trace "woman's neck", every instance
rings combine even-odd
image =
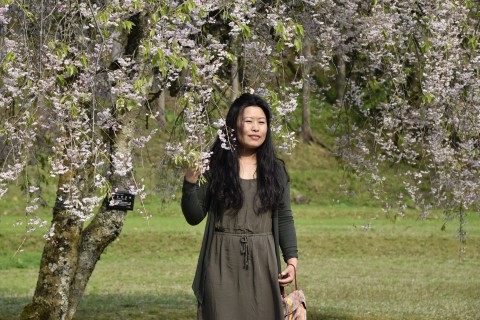
[[[255,179],[256,177],[257,163],[256,153],[252,153],[250,154],[244,154],[240,155],[238,159],[239,161],[240,172],[239,173],[240,178],[245,179]]]

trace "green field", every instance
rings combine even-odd
[[[460,256],[460,243],[455,239],[456,222],[448,224],[445,232],[440,230],[444,220],[440,218],[423,221],[406,218],[395,222],[382,218],[380,210],[369,207],[354,208],[340,204],[331,206],[305,205],[294,206],[300,253],[298,282],[307,295],[309,319],[478,319],[480,314],[480,279],[476,277],[480,268],[480,220],[477,214],[470,215],[467,229],[469,233],[466,252]],[[196,306],[194,297],[190,288],[204,226],[192,227],[186,224],[177,205],[173,204],[159,212],[148,222],[136,213],[129,213],[122,234],[103,254],[90,281],[76,319],[194,319]],[[0,319],[13,319],[33,294],[43,240],[40,232],[35,232],[26,239],[22,254],[13,256],[24,235],[23,230],[11,227],[18,217],[3,214],[0,221]],[[362,228],[366,223],[372,223],[369,232]]]
[[[374,319],[379,320],[480,319],[480,278],[476,277],[480,268],[480,217],[478,213],[469,213],[466,228],[468,235],[465,253],[460,254],[460,242],[455,238],[458,221],[454,220],[447,223],[445,231],[441,231],[444,221],[442,213],[432,213],[427,220],[419,220],[411,207],[405,217],[393,220],[385,215],[372,200],[361,183],[347,178],[330,155],[319,147],[299,144],[292,157],[285,157],[291,178],[292,198],[300,195],[311,203],[293,206],[299,244],[299,285],[306,292],[309,319],[340,320]],[[93,274],[75,319],[195,319],[196,305],[191,286],[203,232],[203,225],[192,227],[185,222],[177,202],[162,207],[157,194],[151,194],[144,206],[153,217],[148,221],[136,212],[129,212],[122,234],[103,254]],[[13,188],[0,203],[0,320],[13,319],[30,299],[34,291],[43,242],[42,231],[35,231],[25,239],[25,228],[12,226],[22,215],[22,196],[20,190]],[[46,189],[46,199],[51,207],[53,203],[54,188]],[[50,207],[39,210],[46,220],[50,220]],[[149,175],[146,181],[153,187],[156,183],[154,175]],[[24,241],[23,252],[14,256],[15,250]]]

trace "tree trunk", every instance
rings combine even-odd
[[[234,56],[233,60],[231,63],[231,79],[232,89],[231,100],[232,102],[237,98],[239,94],[239,90],[240,86],[238,72],[239,65],[237,56]]]
[[[165,99],[166,97],[165,92],[166,88],[162,89],[160,95],[158,99],[158,106],[157,111],[159,112],[158,119],[158,120],[160,127],[164,128],[166,125],[166,103]]]
[[[305,37],[303,41],[303,51],[305,59],[302,70],[302,116],[302,127],[301,136],[303,141],[309,143],[314,141],[314,138],[310,123],[311,99],[310,97],[311,93],[310,72],[311,70],[311,45],[309,37]]]
[[[233,52],[233,59],[231,63],[231,67],[230,71],[231,75],[231,101],[233,102],[239,95],[240,86],[239,75],[238,51],[237,37],[238,36],[232,36],[231,39],[231,48]]]
[[[54,234],[50,240],[46,242],[41,260],[39,274],[36,289],[32,301],[23,310],[19,319],[63,319],[68,309],[68,299],[70,288],[70,280],[75,272],[76,268],[78,252],[78,244],[80,241],[80,235],[83,224],[77,216],[70,213],[65,207],[64,199],[68,199],[68,196],[63,193],[61,187],[74,179],[75,172],[69,172],[59,177],[58,189],[56,201],[53,213],[52,225],[54,225]]]
[[[153,78],[152,87],[150,94],[149,100],[150,108],[150,112],[154,114],[157,113],[159,114],[156,117],[158,124],[160,128],[164,128],[166,125],[166,120],[165,97],[165,92],[166,88],[162,88],[157,74],[155,74]],[[148,114],[147,116],[147,124],[148,122]]]
[[[72,319],[78,307],[90,277],[99,259],[105,248],[119,236],[123,228],[126,211],[113,210],[107,211],[107,207],[108,199],[105,199],[99,211],[93,220],[83,232],[78,252],[78,261],[75,272],[71,283],[69,295],[69,305],[67,319]],[[122,131],[110,136],[114,141],[112,154],[118,152],[130,156],[132,155],[132,148],[130,142],[134,134],[136,126],[136,120],[140,109],[136,109],[136,112],[132,111],[125,114],[123,118],[123,122]],[[117,175],[113,175],[111,183],[114,189],[124,190],[128,190],[128,186],[132,183],[131,179]]]
[[[62,194],[60,187],[78,178],[75,174],[71,173],[62,176],[59,182],[59,189],[52,223],[55,223],[55,233],[53,238],[45,245],[36,289],[32,302],[23,309],[20,319],[72,319],[78,307],[90,277],[100,256],[106,247],[119,236],[123,227],[126,211],[111,210],[107,211],[107,199],[105,199],[102,206],[89,226],[82,231],[83,224],[77,216],[68,212],[60,199],[67,199],[67,196]],[[130,141],[134,135],[139,108],[123,115],[123,124],[121,132],[116,132],[113,142],[112,152],[119,152],[129,156],[133,153]],[[113,175],[111,183],[114,189],[127,190],[132,181],[128,178]]]
[[[343,106],[344,96],[345,96],[346,76],[346,64],[343,51],[341,49],[337,49],[337,52],[335,56],[337,71],[336,87],[337,97],[336,102],[339,107]]]

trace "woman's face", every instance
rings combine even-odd
[[[244,108],[243,113],[239,116],[237,120],[237,124],[238,132],[237,137],[240,147],[242,151],[253,151],[262,145],[266,138],[268,126],[266,116],[262,108],[255,106],[249,106]]]

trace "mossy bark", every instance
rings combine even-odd
[[[76,216],[69,213],[65,206],[64,199],[68,199],[60,187],[72,179],[76,173],[71,171],[68,173],[60,176],[55,206],[53,210],[53,214],[52,225],[54,225],[54,233],[50,240],[46,242],[41,260],[39,274],[36,289],[32,301],[23,309],[20,319],[62,319],[68,308],[68,298],[70,290],[70,280],[75,272],[77,262],[78,250],[83,222]]]

